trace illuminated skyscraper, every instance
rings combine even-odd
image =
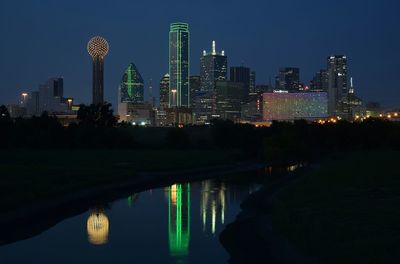
[[[107,54],[109,50],[109,45],[107,41],[103,38],[99,36],[95,36],[89,41],[87,45],[87,49],[93,60],[93,71],[92,80],[93,84],[92,89],[92,104],[104,104],[104,59]]]
[[[124,73],[119,87],[119,103],[144,103],[144,82],[142,77],[140,73],[134,63],[130,63]]]
[[[205,50],[203,53],[203,55],[200,60],[201,62],[200,74],[201,78],[201,92],[215,92],[215,81],[227,80],[227,55],[226,57],[223,50],[220,54],[216,50],[216,44],[214,40],[212,43],[212,51],[207,53]]]
[[[338,104],[341,99],[348,93],[347,74],[347,56],[337,55],[335,56],[331,56],[327,58],[328,82],[328,114],[332,116],[338,112]]]
[[[187,23],[173,23],[170,25],[169,42],[169,73],[170,77],[169,90],[169,107],[190,107],[190,85],[189,81],[190,71],[190,38],[189,27]]]
[[[164,109],[168,108],[169,104],[169,83],[170,77],[168,73],[163,76],[163,77],[160,81],[159,87],[160,95],[160,108]]]

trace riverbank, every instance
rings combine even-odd
[[[400,201],[400,169],[397,165],[400,155],[398,151],[376,151],[372,152],[359,152],[336,155],[321,162],[318,166],[302,172],[296,177],[284,177],[274,186],[269,186],[251,197],[242,205],[243,211],[236,221],[225,230],[221,236],[221,241],[231,254],[232,263],[245,263],[246,259],[258,258],[278,263],[392,263],[400,257],[400,253],[398,244],[400,215],[398,208]],[[242,247],[228,242],[233,238],[239,241],[247,241],[246,246]]]
[[[8,210],[0,211],[0,245],[35,235],[47,229],[67,217],[82,213],[92,206],[141,191],[159,186],[166,186],[177,182],[192,181],[248,171],[256,170],[266,165],[258,162],[239,162],[235,151],[160,151],[120,151],[90,150],[92,151],[24,152],[9,153],[6,159],[3,152],[0,156],[3,158],[0,166],[2,173],[7,170],[8,174],[1,173],[2,177],[1,185],[6,191],[0,195],[4,198],[1,204],[8,204]]]
[[[2,190],[0,197],[0,213],[4,213],[19,207],[23,207],[40,200],[46,200],[50,197],[54,198],[61,197],[69,193],[79,191],[91,187],[128,181],[136,177],[141,172],[159,172],[200,168],[206,166],[225,165],[234,164],[237,160],[235,151],[203,150],[95,150],[43,150],[39,151],[27,150],[4,151],[0,153],[0,186]]]

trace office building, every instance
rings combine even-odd
[[[155,113],[153,109],[151,104],[143,103],[139,104],[137,103],[123,102],[118,104],[118,108],[119,122],[126,122],[135,125],[147,126],[155,124]]]
[[[124,73],[121,80],[119,87],[119,103],[135,103],[137,104],[144,103],[144,82],[142,77],[140,73],[134,63],[130,63]]]
[[[328,90],[328,80],[329,82],[328,74],[327,70],[325,70],[321,69],[320,71],[316,72],[311,82],[309,87],[310,91],[323,91],[327,92]]]
[[[209,123],[211,119],[219,117],[216,114],[216,92],[206,92],[200,91],[195,94],[194,98],[193,107],[193,112],[195,120],[194,119],[195,123],[200,125],[203,124],[207,124]]]
[[[215,81],[227,80],[227,57],[224,52],[217,52],[216,47],[216,43],[214,40],[212,43],[212,50],[209,52],[203,51],[203,55],[200,60],[201,62],[200,68],[201,84],[201,92],[211,92],[215,91]]]
[[[27,108],[27,114],[30,116],[37,116],[41,114],[40,110],[39,97],[39,92],[37,91],[33,91],[28,95]]]
[[[250,68],[242,66],[238,66],[240,67],[230,67],[230,81],[233,82],[238,83],[242,83],[244,86],[245,91],[246,89],[246,94],[249,94],[250,92]],[[247,96],[243,99],[246,100],[247,100]]]
[[[279,68],[279,73],[276,77],[275,88],[277,90],[285,90],[289,91],[294,92],[299,90],[300,78],[300,72],[299,68],[289,67]]]
[[[328,87],[328,112],[330,116],[336,116],[339,111],[338,106],[339,101],[348,93],[347,74],[348,69],[347,68],[347,56],[337,55],[335,56],[331,56],[327,58]]]
[[[251,71],[250,74],[250,85],[249,90],[250,88],[250,93],[255,93],[256,91],[256,73],[255,71]]]
[[[244,100],[248,95],[248,86],[246,87],[245,83],[240,82],[224,81],[216,81],[216,112],[218,116],[222,119],[228,119],[234,121],[238,121],[241,116],[241,107]]]
[[[173,23],[170,25],[169,40],[169,73],[170,77],[169,88],[169,107],[190,107],[190,84],[189,80],[190,72],[190,37],[189,28],[187,23]]]
[[[169,107],[169,83],[170,77],[168,73],[166,73],[160,81],[159,87],[160,95],[160,107],[161,109],[165,109]]]
[[[45,111],[49,113],[65,112],[67,110],[67,106],[64,100],[63,95],[63,78],[49,78],[46,83],[39,85],[39,111],[39,115]]]
[[[191,99],[190,97],[191,106],[192,108],[196,107],[194,105],[195,95],[200,91],[201,87],[201,76],[197,75],[194,75],[190,76],[190,93]]]

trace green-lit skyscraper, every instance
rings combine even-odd
[[[140,73],[134,63],[130,63],[124,73],[119,87],[119,103],[144,103],[144,82],[142,77]]]
[[[190,107],[190,85],[189,81],[190,71],[190,37],[189,28],[187,23],[173,23],[170,25],[169,42],[169,72],[170,76],[169,91],[169,107]]]

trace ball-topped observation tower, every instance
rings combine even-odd
[[[109,45],[106,39],[99,36],[95,36],[88,41],[87,48],[88,52],[91,56],[93,61],[93,72],[92,79],[93,83],[92,90],[92,104],[104,104],[104,59],[107,54],[109,50]]]

